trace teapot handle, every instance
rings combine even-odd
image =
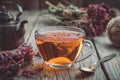
[[[22,7],[18,4],[14,2],[10,1],[6,1],[6,4],[12,4],[16,5],[16,6],[18,9],[18,13],[15,18],[16,21],[19,21],[19,17],[22,15],[23,11]]]

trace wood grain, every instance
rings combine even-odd
[[[27,41],[29,36],[30,36],[32,30],[35,24],[38,17],[40,13],[39,11],[33,11],[35,10],[31,11],[24,11],[22,16],[21,17],[21,22],[23,20],[27,20],[29,22],[25,24],[25,28],[26,32],[24,36],[25,37],[25,41]]]
[[[103,34],[103,35],[94,39],[94,41],[98,54],[99,58],[101,58],[111,54],[117,54],[117,56],[111,60],[106,62],[102,64],[103,71],[104,71],[106,75],[108,80],[119,80],[120,78],[120,58],[119,60],[120,56],[120,48],[116,47],[112,44],[108,38],[106,33]]]

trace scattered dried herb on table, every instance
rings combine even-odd
[[[12,79],[12,77],[14,77],[23,66],[24,68],[27,64],[31,64],[32,63],[32,59],[34,54],[32,47],[32,46],[25,43],[24,42],[21,46],[16,49],[12,51],[1,51],[0,54],[0,77],[7,79]]]

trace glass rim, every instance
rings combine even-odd
[[[62,30],[63,29],[67,30],[76,31],[83,34],[84,35],[86,35],[84,30],[81,28],[80,28],[73,26],[43,26],[45,27],[38,28],[34,31],[40,34],[41,32],[39,31],[45,32],[43,30],[47,31],[45,30],[47,30],[51,32],[52,28],[54,31],[54,29],[58,31]]]

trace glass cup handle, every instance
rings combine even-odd
[[[87,58],[92,55],[93,52],[94,54],[94,47],[92,42],[88,40],[84,40],[84,44],[83,42],[84,45],[82,46],[86,45],[90,47],[88,48],[92,49],[88,52],[87,53],[86,55],[81,57],[79,60],[75,61],[75,63],[79,62]]]
[[[86,53],[93,53],[94,52],[94,48],[93,44],[90,40],[86,40],[85,38],[84,43],[84,45],[90,46],[89,47],[91,50],[88,52]]]

